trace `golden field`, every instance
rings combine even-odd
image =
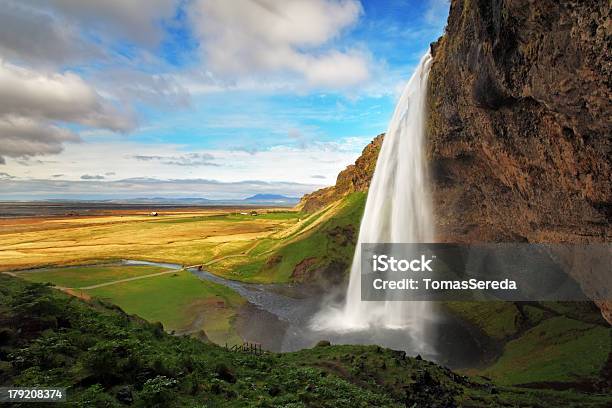
[[[237,209],[211,209],[172,210],[167,212],[161,211],[157,217],[148,216],[146,212],[98,215],[94,216],[75,216],[38,218],[0,219],[0,271],[4,271],[54,265],[70,265],[122,259],[134,259],[177,263],[187,265],[206,264],[227,255],[240,254],[259,240],[294,227],[299,221],[300,214],[292,211],[268,209],[258,210],[257,216],[239,214],[252,210]]]

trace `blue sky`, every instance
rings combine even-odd
[[[445,0],[413,1],[301,0],[289,1],[135,0],[127,3],[117,0],[82,2],[76,0],[8,1],[0,12],[0,140],[0,181],[3,199],[90,198],[144,196],[203,196],[211,198],[238,198],[263,191],[297,195],[334,183],[337,172],[353,161],[373,137],[385,130],[399,92],[430,43],[442,34],[449,6]]]

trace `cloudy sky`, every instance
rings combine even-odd
[[[361,1],[351,0],[0,0],[0,199],[175,197],[240,198],[256,193],[277,193],[296,196],[335,182],[336,174],[359,155],[364,146],[376,135],[384,131],[401,88],[430,43],[442,33],[448,11],[447,0]]]

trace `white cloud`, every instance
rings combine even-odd
[[[192,178],[168,179],[142,178],[133,178],[110,181],[104,181],[96,176],[83,176],[84,180],[63,180],[41,179],[15,180],[9,177],[4,177],[0,172],[0,189],[5,193],[2,197],[6,199],[83,198],[94,199],[156,197],[200,197],[212,199],[241,199],[260,193],[270,193],[298,197],[319,187],[315,184],[306,184],[282,181],[276,182],[270,182],[258,180],[246,180],[235,182],[224,182],[212,179]]]
[[[77,75],[69,72],[62,74],[53,73],[49,74],[43,73],[13,65],[0,60],[0,115],[14,115],[39,119],[53,120],[70,122],[117,131],[126,131],[135,126],[131,117],[121,112],[111,104],[100,96],[97,92]]]
[[[77,129],[92,132],[123,133],[133,130],[136,125],[135,115],[131,109],[135,101],[163,107],[187,107],[190,103],[189,93],[171,75],[163,73],[163,62],[148,48],[157,45],[166,33],[161,21],[174,18],[180,0],[89,0],[85,1],[59,0],[5,0],[0,9],[0,164],[6,164],[5,156],[23,159],[38,155],[56,154],[62,151],[64,143],[80,141]],[[136,44],[128,56],[114,48],[115,44],[125,45],[125,41]],[[77,66],[82,74],[66,71],[67,66]]]
[[[163,164],[177,166],[220,166],[212,160],[216,159],[212,154],[206,153],[187,153],[173,156],[143,155],[134,155],[133,158],[142,161],[158,161]]]
[[[95,45],[87,44],[80,38],[80,34],[71,25],[61,24],[50,14],[17,2],[6,1],[0,9],[0,55],[23,62],[39,65],[48,66],[80,61],[87,57],[101,54]]]
[[[302,67],[305,77],[311,84],[328,88],[345,87],[363,82],[369,78],[369,70],[367,62],[368,58],[359,52],[345,53],[333,51],[321,58],[317,57],[311,57],[305,60]]]
[[[366,81],[369,76],[368,58],[364,53],[357,50],[326,49],[335,38],[357,21],[362,11],[360,3],[354,0],[290,0],[279,2],[267,0],[231,1],[195,0],[189,10],[195,33],[200,37],[205,66],[214,76],[233,80],[245,77],[286,74],[297,75],[305,79],[310,85],[340,88]]]
[[[175,179],[192,178],[213,179],[222,182],[237,182],[254,179],[275,182],[290,181],[308,185],[313,184],[312,174],[324,175],[323,179],[318,176],[315,184],[334,184],[336,175],[349,164],[353,162],[370,139],[356,137],[334,142],[313,142],[302,148],[281,145],[252,154],[247,151],[207,149],[184,151],[184,146],[168,144],[143,144],[127,140],[113,142],[91,141],[86,144],[68,144],[56,161],[39,162],[34,166],[25,166],[16,160],[7,159],[7,163],[2,170],[22,179],[47,179],[56,174],[63,174],[62,180],[78,181],[83,174],[104,175],[108,181],[137,177],[142,178]],[[203,165],[193,165],[197,163],[213,163],[217,166]]]
[[[53,125],[45,125],[29,118],[10,116],[0,116],[0,159],[2,156],[17,157],[25,157],[37,155],[56,154],[61,152],[63,143],[68,142],[77,142],[81,139],[77,135],[70,131]]]
[[[43,73],[13,65],[0,60],[0,136],[2,140],[0,144],[0,156],[19,157],[60,153],[63,142],[75,142],[81,140],[73,131],[60,127],[57,123],[71,123],[117,131],[127,131],[134,127],[134,121],[131,116],[120,111],[101,96],[78,76],[72,73]]]
[[[97,84],[112,92],[113,97],[122,101],[131,102],[138,101],[154,107],[169,108],[185,108],[191,106],[191,96],[186,87],[182,85],[174,74],[142,72],[136,67],[109,68],[100,73],[93,74],[93,79]],[[149,69],[155,64],[146,62],[145,66]]]
[[[179,0],[47,0],[43,3],[39,0],[20,0],[30,4],[35,7],[45,8],[54,13],[59,13],[67,20],[85,29],[93,30],[105,37],[119,37],[146,46],[156,46],[161,40],[164,33],[161,22],[174,16]]]
[[[190,102],[189,93],[175,80],[174,73],[167,72],[170,68],[155,52],[155,47],[166,33],[162,21],[166,27],[176,23],[174,19],[179,1],[175,0],[86,1],[52,0],[43,2],[32,0],[7,0],[0,10],[0,57],[22,66],[60,70],[67,66],[79,66],[87,75],[89,81],[115,98],[130,103],[137,101],[163,107],[187,107]],[[126,41],[136,44],[126,53],[124,49]]]
[[[101,175],[93,175],[85,174],[80,177],[81,180],[101,180],[105,179],[105,177]]]

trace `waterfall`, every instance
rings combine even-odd
[[[418,301],[361,301],[361,243],[422,243],[433,242],[431,199],[428,189],[428,174],[425,156],[426,97],[428,76],[432,58],[429,52],[423,58],[405,87],[397,104],[382,145],[369,191],[350,274],[350,279],[344,303],[338,307],[329,306],[314,317],[311,326],[316,330],[352,331],[375,330],[405,330],[413,351],[432,352],[428,338],[428,321],[433,320],[433,312],[430,302]]]

